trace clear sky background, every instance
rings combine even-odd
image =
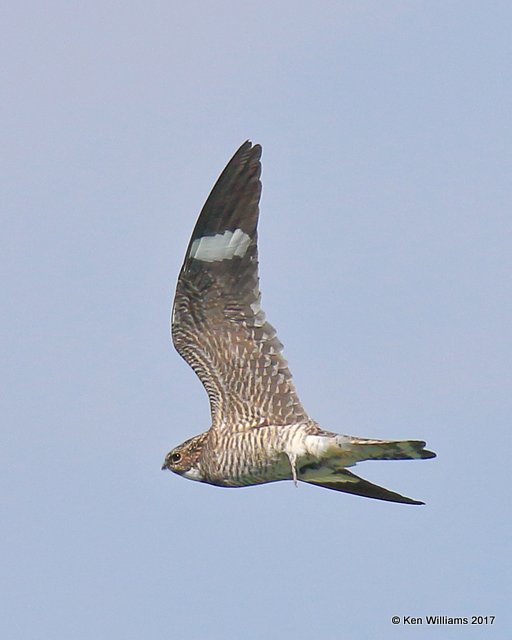
[[[183,638],[187,640],[272,639],[505,638],[510,631],[512,343],[512,130],[512,5],[504,1],[193,1],[185,2],[11,2],[2,10],[0,46],[3,71],[2,124],[2,351],[0,632],[6,640]],[[263,194],[260,223],[260,270],[264,310],[279,331],[303,404],[325,428],[372,438],[424,438],[439,457],[432,461],[362,463],[356,470],[363,477],[428,503],[424,508],[383,503],[287,482],[229,491],[187,481],[159,469],[166,451],[210,425],[203,387],[169,343],[168,320],[176,279],[197,214],[226,161],[247,137],[263,145]],[[466,628],[393,626],[392,615],[496,615],[494,626]]]

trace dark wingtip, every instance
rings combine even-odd
[[[259,143],[254,143],[248,138],[238,149],[233,156],[232,160],[244,154],[249,154],[256,159],[260,159],[262,151],[262,147]]]
[[[224,168],[211,191],[202,209],[193,231],[185,259],[185,265],[189,256],[190,248],[194,240],[203,236],[213,235],[227,231],[233,231],[238,228],[253,237],[257,226],[259,210],[258,206],[261,192],[261,165],[260,160],[262,149],[260,145],[254,145],[250,140],[246,140],[237,150]]]
[[[327,480],[318,481],[301,479],[307,483],[337,491],[374,499],[398,503],[414,505],[424,505],[425,503],[402,495],[363,479],[356,475],[346,469],[342,469],[334,473],[331,480]]]

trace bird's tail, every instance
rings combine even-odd
[[[384,440],[361,438],[324,431],[319,433],[306,436],[305,443],[307,452],[312,456],[322,460],[331,462],[338,467],[348,467],[365,460],[393,460],[416,459],[428,459],[437,456],[434,452],[425,449],[426,442],[418,440]]]
[[[369,482],[345,469],[361,461],[374,460],[428,459],[437,456],[434,452],[425,449],[426,442],[416,440],[385,440],[367,439],[324,432],[322,435],[310,436],[308,443],[310,458],[298,467],[298,480],[334,490],[376,499],[409,504],[425,504],[420,501],[414,500]]]
[[[338,444],[341,450],[352,453],[357,459],[357,461],[370,460],[392,460],[415,459],[427,459],[436,457],[435,453],[426,449],[425,450],[426,442],[417,440],[385,440],[367,439],[348,436],[337,436]]]

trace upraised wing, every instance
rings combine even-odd
[[[261,147],[247,141],[237,151],[222,173],[205,203],[193,232],[178,281],[172,316],[172,336],[175,347],[200,378],[209,396],[212,418],[212,428],[239,431],[268,424],[285,425],[308,419],[295,391],[286,361],[282,355],[282,346],[273,327],[267,322],[260,306],[257,247],[257,228],[261,187]]]

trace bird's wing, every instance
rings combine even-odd
[[[213,429],[243,430],[268,424],[285,425],[308,419],[295,391],[290,372],[274,328],[267,322],[260,306],[257,247],[257,228],[261,187],[261,147],[247,141],[238,150],[223,171],[204,205],[192,235],[178,281],[172,316],[172,336],[175,347],[200,378],[209,396]]]
[[[312,479],[308,479],[299,476],[301,480],[310,484],[338,491],[380,500],[406,504],[423,505],[423,502],[415,500],[392,491],[363,479],[347,470],[344,469],[333,472],[328,478],[316,480]]]

